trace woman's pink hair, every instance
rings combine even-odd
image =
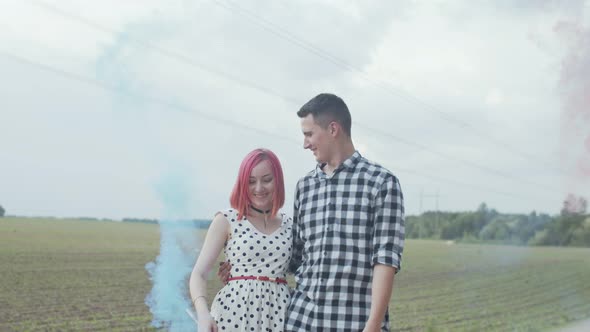
[[[279,160],[273,152],[267,149],[259,148],[247,154],[241,163],[236,182],[230,196],[230,206],[238,211],[238,220],[241,220],[248,212],[251,203],[249,195],[249,181],[253,168],[263,161],[268,160],[272,170],[275,187],[273,195],[271,213],[271,217],[275,217],[279,209],[284,205],[285,197],[284,179],[281,165]]]

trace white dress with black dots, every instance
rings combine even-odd
[[[213,301],[211,309],[211,314],[217,323],[219,331],[283,331],[286,312],[290,299],[290,291],[287,285],[269,281],[251,280],[232,280],[219,291]],[[241,221],[237,221],[237,211],[232,208],[223,212],[229,222],[231,229],[231,236],[225,246],[226,259],[231,263],[231,277],[246,276],[264,276],[274,278],[285,278],[291,256],[292,246],[292,219],[281,212],[281,226],[271,234],[267,235],[261,232],[244,217]]]

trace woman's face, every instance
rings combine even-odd
[[[252,204],[258,209],[267,210],[272,208],[272,203],[275,186],[275,180],[272,171],[270,162],[268,160],[264,160],[253,168],[249,180],[249,197]]]

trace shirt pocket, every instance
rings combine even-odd
[[[369,237],[372,229],[372,209],[370,199],[364,195],[360,197],[352,197],[347,199],[343,199],[342,202],[336,202],[334,214],[334,224],[335,230],[342,238],[359,239]]]
[[[328,214],[323,206],[318,206],[314,204],[301,205],[299,213],[298,227],[299,235],[304,242],[317,240],[320,237],[323,225],[325,224],[324,220],[327,218]]]

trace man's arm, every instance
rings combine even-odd
[[[373,255],[372,259],[373,265],[381,264],[394,267],[396,268],[396,273],[400,271],[405,238],[405,216],[403,196],[399,182],[395,177],[391,175],[384,182],[378,192],[375,199],[374,227],[373,234]]]
[[[373,270],[372,293],[371,309],[368,321],[363,332],[381,331],[381,326],[392,294],[394,279],[396,268],[394,267],[381,264],[376,264]]]
[[[392,293],[395,274],[400,270],[405,237],[404,212],[403,195],[397,178],[390,176],[384,182],[378,192],[375,201],[375,211],[373,240],[374,244],[373,253],[373,270],[371,308],[365,331],[380,331]]]
[[[300,239],[299,230],[299,181],[296,186],[296,189],[294,197],[293,217],[292,218],[293,222],[292,227],[292,253],[290,262],[288,272],[294,274],[298,268],[301,264],[302,260],[303,244]]]

